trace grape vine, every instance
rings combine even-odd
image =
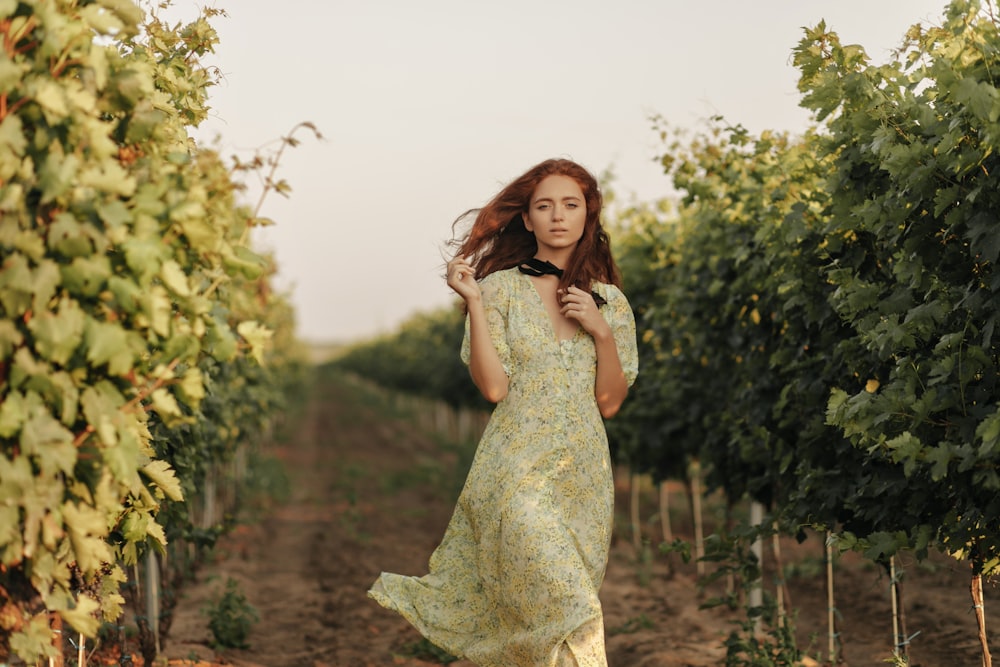
[[[291,313],[282,297],[269,292],[270,262],[247,245],[247,229],[255,224],[254,213],[234,203],[238,185],[219,157],[195,144],[187,132],[205,118],[212,75],[200,62],[218,40],[209,22],[216,9],[183,26],[167,26],[128,0],[0,0],[0,201],[2,264],[0,283],[0,615],[4,640],[0,649],[32,663],[57,651],[52,640],[53,617],[92,637],[102,621],[122,614],[124,569],[149,548],[162,550],[168,540],[165,508],[182,501],[195,485],[198,465],[228,456],[242,429],[258,427],[278,404],[277,372],[260,367],[275,337],[290,337]],[[289,348],[268,361],[291,366],[298,362]]]

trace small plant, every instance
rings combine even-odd
[[[421,638],[420,640],[409,643],[402,647],[401,651],[404,655],[422,660],[430,661],[442,664],[448,664],[459,659],[440,648],[425,638]]]
[[[209,627],[214,637],[213,648],[248,648],[247,640],[253,625],[259,620],[256,609],[248,603],[245,597],[239,590],[238,582],[231,577],[227,580],[225,592],[218,599],[214,600],[203,612],[209,617]]]
[[[621,625],[615,627],[609,628],[607,632],[609,636],[624,634],[632,634],[644,629],[652,629],[655,623],[644,613],[640,613],[639,616],[630,618]]]
[[[707,539],[705,560],[716,564],[718,568],[699,582],[703,586],[731,575],[740,588],[707,601],[702,607],[726,606],[731,609],[743,608],[744,617],[735,622],[736,626],[724,642],[727,667],[790,667],[801,663],[802,652],[797,648],[793,620],[789,616],[780,614],[774,599],[765,591],[761,591],[760,605],[751,605],[751,591],[760,586],[761,570],[757,557],[749,547],[754,540],[768,533],[765,529],[741,525],[728,535],[712,535]]]

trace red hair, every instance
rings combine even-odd
[[[452,245],[458,247],[456,255],[466,257],[476,271],[476,278],[480,279],[494,272],[514,267],[531,258],[538,251],[534,235],[525,228],[523,220],[529,209],[530,200],[538,184],[547,176],[558,175],[570,177],[580,186],[586,203],[586,217],[584,231],[564,271],[558,287],[565,289],[571,284],[589,293],[593,282],[610,283],[622,288],[620,272],[612,256],[609,237],[600,222],[603,200],[597,181],[584,167],[568,159],[549,159],[533,167],[505,187],[483,208],[470,210],[456,220],[455,225],[472,214],[476,216],[472,227],[464,237],[453,239]]]

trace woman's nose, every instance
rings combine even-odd
[[[564,211],[563,207],[557,206],[553,206],[553,220],[562,220],[564,217]]]

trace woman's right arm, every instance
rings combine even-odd
[[[495,404],[506,397],[509,385],[509,378],[490,335],[488,318],[479,285],[475,279],[474,269],[463,257],[453,259],[448,265],[447,276],[448,285],[465,300],[469,321],[469,362],[470,373],[474,383],[486,399]]]
[[[470,349],[469,368],[474,383],[488,401],[496,403],[506,398],[509,385],[509,379],[490,336],[486,313],[481,298],[466,300],[470,327]]]

